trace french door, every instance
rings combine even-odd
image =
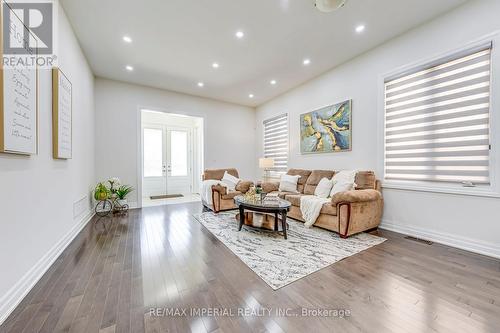
[[[151,196],[181,194],[184,195],[192,193],[192,165],[193,161],[192,150],[192,128],[176,127],[153,124],[149,125],[145,124],[143,128],[143,192],[145,196]]]

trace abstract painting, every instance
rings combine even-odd
[[[351,119],[352,99],[300,115],[300,142],[302,154],[313,153],[326,153],[346,151],[351,151]]]

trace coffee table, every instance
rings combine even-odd
[[[275,200],[270,200],[269,198],[261,200],[248,199],[244,196],[236,196],[234,200],[239,209],[239,213],[236,217],[239,222],[239,231],[241,231],[243,224],[254,226],[256,225],[252,222],[257,218],[256,213],[264,213],[260,217],[264,223],[268,225],[272,222],[275,222],[272,231],[279,232],[279,228],[278,226],[281,221],[283,235],[286,240],[287,238],[287,224],[286,220],[287,214],[291,206],[291,202],[278,198]]]

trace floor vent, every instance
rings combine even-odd
[[[432,243],[434,242],[426,240],[411,236],[407,236],[403,238],[413,241],[418,242],[425,244],[430,245],[434,244]]]

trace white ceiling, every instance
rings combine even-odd
[[[86,0],[61,0],[63,6],[94,72],[97,76],[171,90],[251,106],[256,106],[292,88],[297,86],[354,57],[465,2],[464,0],[350,0],[344,8],[332,13],[321,13],[314,8],[312,0]],[[366,24],[366,29],[361,35],[353,31],[358,24]],[[237,30],[243,30],[246,36],[239,41],[235,36]],[[128,45],[121,39],[126,34],[134,41]],[[303,58],[311,58],[310,66],[302,66]],[[125,70],[125,65],[132,65],[134,69],[131,73]],[[221,66],[216,70],[210,65],[217,61]],[[206,85],[202,88],[196,85],[200,80]],[[273,86],[269,83],[274,78],[278,83]],[[249,93],[256,95],[253,99],[248,98]]]

